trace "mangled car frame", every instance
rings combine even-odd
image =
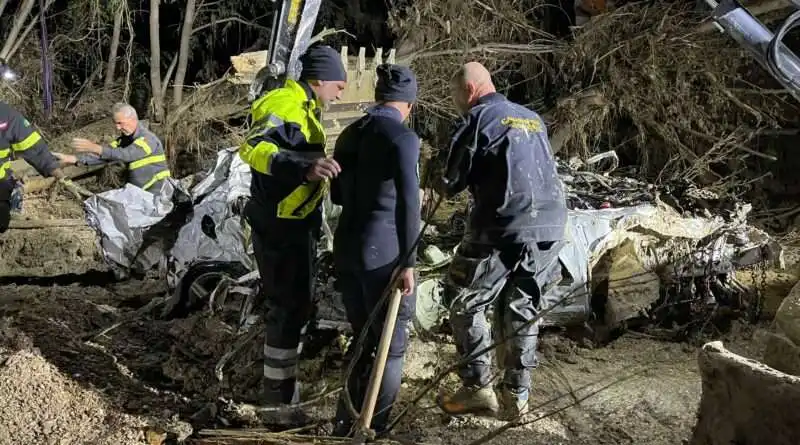
[[[713,217],[706,208],[703,216],[683,214],[663,201],[654,188],[627,178],[616,179],[606,174],[588,173],[574,166],[560,166],[570,202],[567,237],[553,249],[553,258],[537,267],[545,306],[556,306],[545,316],[545,325],[579,325],[591,320],[613,328],[636,319],[690,325],[693,312],[720,306],[749,311],[757,309],[757,300],[735,280],[733,272],[741,268],[783,264],[781,247],[765,233],[747,224],[748,204],[737,204]],[[148,264],[161,263],[173,294],[168,312],[179,315],[203,307],[218,312],[233,302],[235,315],[231,322],[246,331],[258,318],[258,272],[251,254],[248,228],[238,210],[249,195],[250,170],[238,157],[235,148],[219,151],[215,164],[188,193],[192,203],[190,219],[178,232],[173,246],[160,252],[149,246]],[[101,246],[108,262],[116,268],[132,268],[132,258],[141,258],[141,228],[133,227],[129,221],[153,220],[171,210],[171,204],[154,200],[152,208],[134,208],[124,203],[140,198],[141,191],[128,187],[98,195],[86,203],[90,223],[101,235]],[[446,314],[441,302],[441,272],[448,262],[450,256],[431,244],[422,250],[422,275],[414,324],[417,331],[429,331],[440,325]],[[343,309],[333,288],[330,267],[331,226],[335,225],[338,210],[328,201],[324,206],[326,225],[319,260],[317,327],[348,329]],[[626,200],[612,197],[589,202],[587,177],[597,178],[607,190],[637,190],[638,203],[620,206]],[[696,189],[684,190],[682,203],[701,193]],[[142,213],[136,217],[121,218],[114,213],[122,210]],[[610,181],[623,181],[609,188]]]

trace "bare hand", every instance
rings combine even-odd
[[[414,268],[402,268],[396,275],[395,282],[397,286],[401,291],[404,296],[410,295],[414,292],[415,288],[415,272]]]
[[[77,157],[73,155],[69,154],[65,154],[57,152],[53,152],[53,154],[62,164],[73,165],[77,163]]]
[[[337,162],[333,159],[325,157],[322,157],[315,160],[314,163],[306,175],[306,179],[309,181],[319,181],[325,179],[331,179],[337,177],[341,170],[341,168]]]
[[[72,145],[77,151],[82,152],[86,152],[93,153],[98,155],[102,154],[102,147],[98,144],[86,139],[78,138],[74,138],[72,141]]]

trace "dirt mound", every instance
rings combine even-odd
[[[0,434],[0,444],[31,445],[54,444],[145,444],[142,430],[143,420],[111,410],[100,396],[81,387],[60,372],[33,349],[24,349],[13,352],[0,350]]]
[[[107,267],[97,246],[97,236],[94,230],[87,226],[63,227],[52,227],[12,229],[0,238],[0,255],[3,259],[0,269],[0,276],[16,276],[49,277],[68,274],[82,274],[94,270],[106,270]],[[47,193],[25,196],[21,218],[37,220],[45,223],[49,220],[73,220],[80,221],[84,219],[84,213],[80,203],[73,198],[58,195],[51,199]]]

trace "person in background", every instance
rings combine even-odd
[[[124,103],[116,103],[112,109],[112,117],[115,127],[120,133],[119,137],[109,144],[99,144],[86,139],[78,138],[73,139],[72,145],[76,150],[77,155],[54,153],[63,164],[84,165],[93,165],[116,161],[126,164],[128,171],[128,182],[144,190],[159,195],[165,179],[171,176],[163,146],[159,138],[140,123],[136,110],[131,106]]]
[[[473,200],[464,236],[448,271],[443,298],[450,310],[450,320],[459,354],[466,362],[459,371],[463,386],[455,393],[441,395],[437,403],[448,414],[487,413],[513,419],[527,413],[531,370],[535,367],[539,321],[534,322],[540,309],[541,285],[536,279],[537,266],[543,253],[564,237],[567,214],[565,195],[550,148],[545,125],[536,113],[510,101],[495,90],[490,74],[482,64],[471,62],[458,69],[451,81],[451,90],[456,109],[465,116],[453,136],[444,178],[438,187],[440,193],[450,198],[468,187]],[[492,388],[491,353],[478,353],[493,345],[493,336],[486,318],[486,308],[494,307],[496,338],[506,340],[498,349],[498,363],[504,370],[502,385],[503,411]]]
[[[416,257],[415,243],[420,231],[419,159],[420,141],[416,134],[404,124],[416,100],[417,90],[416,78],[409,68],[396,65],[383,64],[377,68],[376,104],[364,117],[345,128],[336,142],[334,158],[343,171],[332,183],[331,200],[342,207],[334,238],[334,258],[337,274],[337,285],[342,295],[348,318],[357,337],[367,324],[368,318],[380,301],[385,289],[391,285],[399,286],[404,295],[397,318],[371,428],[379,434],[386,430],[392,405],[400,389],[404,356],[408,337],[408,323],[415,310],[416,285],[414,268]],[[357,361],[348,381],[349,396],[357,411],[361,409],[386,315],[384,307],[371,327],[361,356],[351,358]],[[336,414],[334,436],[347,436],[354,423],[342,394]]]
[[[64,175],[59,166],[58,159],[50,151],[45,141],[35,127],[15,109],[5,102],[0,101],[0,233],[5,233],[10,225],[13,196],[19,184],[12,171],[11,164],[15,158],[20,157],[30,164],[42,176],[63,179]],[[4,68],[4,64],[0,63],[0,68]]]

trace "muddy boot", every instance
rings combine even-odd
[[[480,415],[497,416],[499,409],[499,404],[493,388],[489,387],[464,386],[454,394],[450,395],[440,394],[437,398],[437,403],[444,412],[451,415],[476,414]]]
[[[265,382],[259,404],[263,409],[259,411],[263,417],[263,422],[268,426],[280,428],[297,428],[310,424],[313,420],[300,408],[292,405],[299,404],[299,383],[292,382],[293,391],[288,391],[288,382],[283,382],[277,385]],[[286,403],[288,397],[290,403]]]
[[[335,421],[332,433],[331,432],[332,437],[348,437],[352,436],[351,432],[353,425],[351,422],[341,421]]]
[[[529,412],[529,390],[524,388],[520,390],[512,389],[503,387],[502,396],[503,409],[501,419],[510,422],[519,421]]]

